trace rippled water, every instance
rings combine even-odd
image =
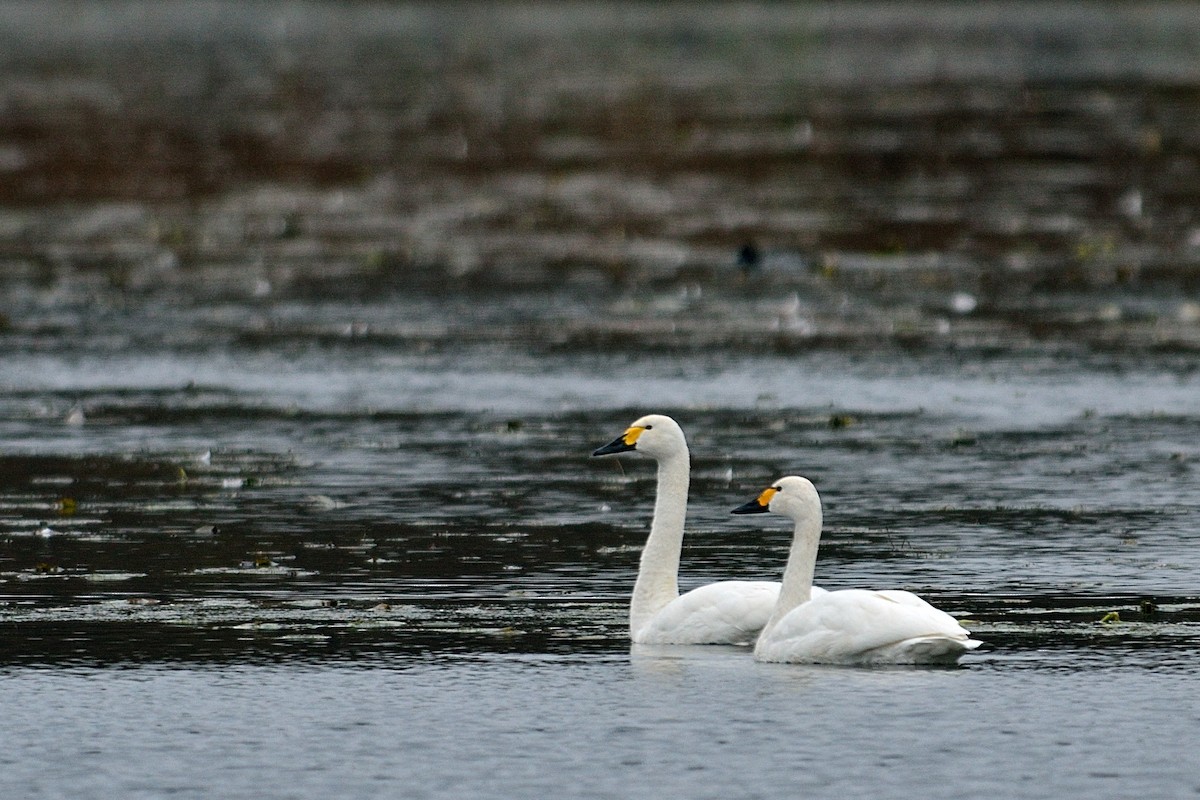
[[[422,797],[562,794],[569,797],[770,796],[800,792],[827,797],[862,791],[950,798],[968,792],[1001,797],[1118,796],[1136,785],[1152,796],[1189,795],[1197,789],[1189,744],[1198,716],[1192,695],[1171,695],[1184,681],[1181,668],[1150,670],[1084,655],[984,657],[959,670],[857,670],[752,664],[744,653],[718,648],[650,655],[574,650],[573,654],[428,654],[380,668],[247,667],[8,673],[4,677],[6,698],[15,701],[6,726],[3,785],[22,788],[24,796],[99,796],[98,786],[130,796],[236,797],[353,795]]]
[[[1200,546],[1200,336],[1196,20],[1186,6],[1139,4],[1137,13],[1064,3],[979,6],[732,6],[726,23],[680,6],[470,7],[260,4],[219,35],[202,32],[223,5],[106,3],[52,27],[27,4],[7,3],[0,112],[0,290],[0,797],[726,797],[821,796],[1179,797],[1200,793],[1192,743],[1200,716]],[[588,456],[647,410],[675,415],[692,444],[693,485],[681,580],[778,576],[790,535],[782,520],[732,518],[728,512],[785,472],[812,477],[827,506],[817,579],[824,585],[908,588],[961,617],[986,646],[952,669],[845,669],[756,664],[742,648],[630,648],[625,609],[654,496],[652,462]],[[125,33],[130,15],[147,18],[144,42]],[[736,264],[746,242],[762,250],[759,262]]]
[[[1200,597],[1196,596],[1200,375],[1166,364],[1120,357],[979,359],[936,352],[903,356],[837,352],[742,356],[731,350],[679,358],[633,351],[532,354],[510,346],[459,345],[428,354],[370,340],[334,344],[294,333],[282,358],[277,344],[11,354],[0,368],[4,537],[2,689],[9,715],[3,786],[19,795],[247,796],[557,794],[582,797],[877,792],[1022,796],[1118,794],[1144,784],[1166,793],[1200,789],[1188,744],[1199,717],[1193,664],[1200,649]],[[690,434],[695,471],[683,583],[727,576],[772,577],[780,571],[789,533],[777,520],[753,526],[727,512],[782,472],[804,472],[822,487],[828,511],[818,575],[824,586],[903,586],[964,617],[988,646],[953,670],[853,670],[757,665],[738,648],[630,649],[624,608],[652,503],[653,465],[637,459],[591,460],[587,455],[647,407],[675,414]],[[335,312],[317,301],[305,307],[313,320]]]

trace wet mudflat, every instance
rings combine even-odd
[[[6,3],[0,181],[0,699],[6,714],[0,794],[16,797],[661,796],[1187,796],[1200,791],[1191,745],[1200,716],[1195,665],[1200,648],[1200,294],[1200,182],[1200,24],[1185,6],[838,6],[836,10],[730,5],[726,18],[675,5],[341,6],[100,3],[80,15]],[[630,648],[624,609],[653,502],[652,463],[587,457],[644,411],[672,413],[690,436],[694,472],[681,582],[779,575],[790,533],[781,520],[732,518],[727,511],[789,471],[812,477],[827,504],[817,579],[828,588],[907,588],[963,618],[986,646],[953,669],[866,670],[758,665],[740,648]]]

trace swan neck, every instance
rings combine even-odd
[[[655,507],[649,535],[641,556],[639,573],[632,596],[630,615],[631,629],[636,631],[660,610],[678,596],[678,573],[687,504],[690,472],[689,458],[686,450],[681,454],[659,460],[658,465]]]
[[[793,538],[782,581],[781,591],[772,615],[763,631],[764,636],[785,616],[795,608],[810,600],[822,524],[822,516],[819,508],[813,513],[809,513],[796,521]]]

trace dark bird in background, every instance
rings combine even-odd
[[[736,262],[739,269],[745,277],[757,272],[761,268],[762,260],[762,251],[751,241],[747,241],[738,248]]]

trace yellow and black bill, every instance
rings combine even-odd
[[[771,500],[778,491],[774,486],[763,491],[757,498],[746,503],[732,510],[731,513],[738,514],[765,513],[769,511],[769,505]]]
[[[611,442],[595,450],[591,456],[600,456],[620,453],[632,451],[636,449],[636,442],[646,428],[635,426],[629,428],[620,436],[615,439]]]

